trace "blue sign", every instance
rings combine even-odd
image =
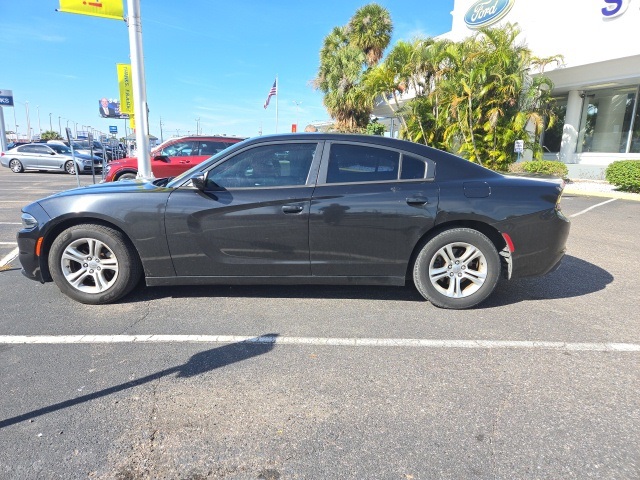
[[[117,126],[109,126],[109,132],[113,134],[117,134],[118,131]]]
[[[0,90],[0,106],[14,106],[13,95],[12,91],[10,90]]]
[[[516,0],[477,0],[468,10],[464,17],[464,20],[468,27],[472,29],[477,29],[488,26],[495,23],[504,18],[513,6]]]

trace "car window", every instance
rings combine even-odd
[[[200,141],[200,150],[199,155],[213,155],[223,150],[228,146],[232,144],[231,142],[215,141]]]
[[[197,141],[180,141],[167,146],[162,149],[159,153],[159,155],[176,156],[190,156],[197,147]]]
[[[425,177],[426,171],[426,165],[425,161],[419,158],[404,154],[402,157],[401,174],[400,178],[404,180],[415,179],[421,179]]]
[[[330,151],[327,178],[327,183],[351,183],[396,180],[398,176],[400,160],[399,152],[385,149],[358,145],[333,144]]]
[[[34,152],[38,154],[45,154],[47,155],[51,153],[51,150],[47,147],[43,145],[34,145]]]
[[[71,154],[71,151],[69,147],[62,145],[54,144],[50,144],[49,147],[59,154]]]
[[[35,147],[35,145],[25,145],[18,147],[17,151],[21,153],[34,153],[36,152]]]
[[[317,143],[296,143],[292,144],[261,145],[239,153],[210,171],[207,180],[207,189],[212,190],[217,189],[280,186],[298,186],[306,184],[311,164],[317,147]]]

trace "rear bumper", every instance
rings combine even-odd
[[[501,232],[508,233],[514,243],[514,250],[511,254],[512,267],[511,278],[519,278],[544,275],[553,271],[558,268],[566,252],[566,243],[570,229],[570,222],[559,210],[551,209],[546,211],[530,215],[516,224],[508,222],[498,226]]]

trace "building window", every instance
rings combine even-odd
[[[637,117],[637,86],[625,87],[586,92],[584,101],[577,149],[578,153],[598,152],[611,153],[637,153],[640,148],[639,128]],[[636,118],[634,122],[634,113]]]

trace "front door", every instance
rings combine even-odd
[[[318,143],[300,143],[280,143],[254,146],[238,152],[208,172],[204,192],[189,186],[178,189],[169,196],[166,213],[166,227],[169,246],[177,276],[211,276],[224,277],[247,276],[310,276],[309,251],[309,219],[310,199],[314,188],[309,173]]]

